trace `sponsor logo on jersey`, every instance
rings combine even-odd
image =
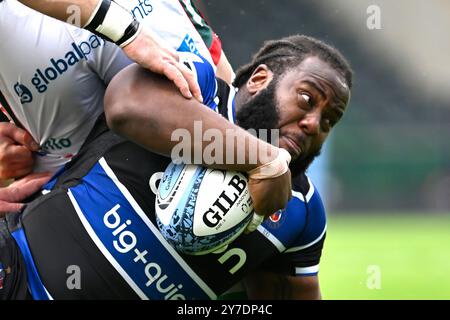
[[[14,90],[19,97],[20,99],[21,104],[24,104],[29,103],[33,100],[33,96],[30,90],[24,85],[17,82],[14,86]]]
[[[266,219],[267,226],[274,229],[279,228],[282,224],[285,219],[286,213],[285,215],[286,210],[284,208],[283,210],[279,210],[271,215],[267,221]]]
[[[200,57],[200,53],[197,47],[193,38],[188,34],[186,34],[185,38],[184,38],[182,43],[178,49],[177,51],[184,52],[190,52],[195,54]]]
[[[146,298],[162,300],[178,300],[215,298],[215,294],[184,261],[169,244],[165,241],[155,225],[148,218],[146,214],[139,206],[125,186],[121,185],[103,157],[82,180],[87,181],[69,189],[68,194],[84,226],[96,243],[98,247],[133,290],[142,298]]]
[[[279,222],[281,219],[283,212],[282,210],[278,210],[278,211],[274,213],[270,216],[270,220],[275,223]]]
[[[153,10],[153,6],[149,3],[149,0],[139,0],[138,2],[139,4],[133,8],[132,7],[131,11],[133,15],[136,19],[143,19],[149,15]]]
[[[51,58],[46,66],[41,68],[37,68],[30,82],[39,93],[43,93],[46,92],[50,84],[83,60],[87,60],[88,55],[92,53],[92,52],[105,44],[105,41],[95,35],[91,35],[87,41],[83,41],[77,44],[74,41],[71,45],[69,50],[61,57]],[[32,98],[31,92],[27,90],[28,92],[24,91],[25,86],[21,85],[16,91],[22,89],[23,99],[25,99],[30,102]],[[18,93],[21,98],[22,101],[22,96]],[[25,94],[29,92],[29,96]]]
[[[119,213],[120,204],[117,204],[109,211],[104,214],[103,221],[104,225],[111,230],[115,239],[112,243],[114,248],[119,254],[128,256],[133,265],[138,269],[143,268],[147,280],[144,286],[149,287],[153,285],[156,290],[164,300],[186,300],[186,297],[182,294],[183,284],[171,281],[170,274],[164,272],[164,268],[156,261],[152,259],[152,250],[146,250],[139,248],[139,236],[128,227],[133,225],[130,219],[123,221]]]
[[[69,148],[72,146],[72,141],[68,138],[61,138],[57,139],[53,138],[49,138],[42,146],[42,150],[45,151],[55,151],[64,149]]]

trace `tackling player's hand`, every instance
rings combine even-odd
[[[126,55],[141,66],[154,72],[165,76],[175,84],[181,92],[183,96],[189,99],[193,96],[202,103],[203,101],[201,91],[194,74],[191,70],[182,63],[180,63],[176,52],[165,47],[158,43],[155,36],[148,30],[144,26],[136,38],[130,44],[126,45],[123,49]]]
[[[38,191],[48,182],[52,175],[51,173],[34,173],[36,174],[31,174],[21,179],[14,182],[10,185],[6,187],[0,188],[0,217],[7,213],[20,211],[24,204],[22,203],[24,200]]]
[[[22,177],[32,172],[34,163],[33,152],[38,150],[39,146],[33,139],[29,133],[21,129],[10,123],[2,122],[0,125],[0,179],[8,179]]]

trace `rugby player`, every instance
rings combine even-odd
[[[295,174],[293,181],[294,197],[285,209],[264,222],[257,231],[240,237],[222,253],[196,257],[180,255],[168,246],[154,226],[154,197],[148,185],[152,177],[165,169],[170,159],[149,152],[107,130],[103,118],[99,119],[82,150],[70,164],[67,170],[52,183],[53,191],[29,204],[22,215],[9,215],[3,223],[1,259],[10,270],[9,277],[4,277],[6,297],[23,298],[27,291],[23,289],[27,280],[33,298],[111,298],[196,299],[215,298],[255,269],[259,271],[246,279],[245,284],[250,297],[293,298],[320,298],[317,272],[326,229],[325,212],[319,195],[305,174],[305,170],[318,153],[324,140],[345,111],[351,89],[351,71],[345,59],[334,49],[314,39],[302,36],[295,36],[268,43],[257,55],[252,62],[238,72],[235,84],[239,92],[214,78],[212,68],[203,60],[193,59],[190,65],[196,71],[205,101],[212,110],[204,113],[206,119],[216,112],[246,128],[280,128],[280,144],[295,158],[290,168]],[[144,136],[158,117],[179,117],[190,123],[197,118],[191,115],[202,106],[193,100],[182,99],[168,81],[131,65],[110,83],[105,106],[108,121],[114,130],[140,144],[167,154],[166,146],[151,144],[152,136]],[[82,272],[81,287],[73,291],[66,286],[67,267],[77,265]]]
[[[4,93],[4,107],[9,106],[9,113],[15,123],[24,128],[41,146],[33,168],[35,172],[49,171],[54,173],[72,158],[78,151],[92,127],[97,117],[102,111],[103,96],[105,88],[112,76],[131,62],[115,46],[88,32],[61,23],[33,12],[15,1],[6,0],[1,3],[0,35],[5,40],[1,70],[3,77],[0,82],[0,91]],[[162,34],[172,47],[182,51],[187,50],[209,56],[208,50],[180,5],[177,1],[156,1],[151,15],[141,17],[142,22],[151,26],[156,33]],[[37,151],[37,146],[30,146],[32,140],[26,132],[13,134],[9,128],[9,136],[20,136],[16,140],[21,146],[12,145],[9,141],[1,144],[3,149],[0,173],[6,178],[21,176],[30,171],[33,164],[31,151]],[[289,195],[286,190],[277,188],[281,196],[272,200],[273,204],[269,208],[259,210],[270,212],[273,205],[283,207]],[[214,119],[204,123],[205,129],[216,126],[222,122],[226,126],[232,126],[223,119]],[[9,153],[14,164],[25,158],[26,166],[16,170],[5,159]],[[16,36],[15,46],[5,45],[11,36]],[[37,49],[39,53],[31,59],[27,58],[28,53]],[[261,189],[268,189],[267,183],[260,183]],[[260,198],[264,199],[264,192],[254,191],[261,194]],[[25,25],[19,17],[28,19]],[[281,179],[286,183],[286,177]],[[11,153],[6,152],[8,147]]]

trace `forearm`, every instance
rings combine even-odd
[[[231,123],[215,112],[192,99],[188,100],[181,97],[170,82],[146,71],[136,66],[130,66],[119,74],[110,84],[105,97],[105,111],[110,127],[118,133],[152,151],[169,156],[175,146],[179,145],[180,141],[178,133],[185,133],[185,137],[190,138],[190,155],[200,155],[201,157],[190,157],[194,160],[201,160],[202,164],[222,169],[242,171],[248,171],[276,157],[278,152],[276,148],[265,142],[251,135],[244,130]],[[214,128],[214,136],[220,136],[223,143],[217,144],[218,148],[215,159],[220,159],[214,163],[210,162],[207,157],[203,157],[205,148],[212,143],[203,138],[206,131]]]
[[[18,0],[21,2],[31,8],[42,13],[55,18],[62,21],[66,22],[70,21],[69,17],[71,17],[74,13],[73,9],[70,7],[76,5],[79,9],[81,26],[83,26],[88,22],[89,18],[93,12],[100,0]]]

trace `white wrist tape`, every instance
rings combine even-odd
[[[289,152],[284,149],[280,148],[277,158],[250,171],[248,173],[249,178],[259,180],[275,178],[281,176],[289,170],[289,164],[291,160],[291,156],[290,156]]]
[[[82,28],[86,28],[86,26],[88,26],[92,21],[96,15],[100,8],[102,4],[102,0],[99,0],[98,3],[95,8],[87,22],[86,22],[84,26],[82,26]]]
[[[126,10],[120,6],[116,3],[112,1],[109,9],[102,24],[98,26],[95,30],[100,33],[104,35],[115,42],[119,40],[123,37],[128,26],[132,23],[134,19],[131,13]]]

